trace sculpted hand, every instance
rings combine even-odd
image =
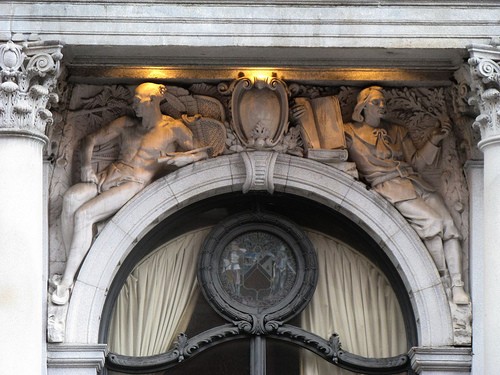
[[[98,175],[98,181],[97,183],[98,187],[98,191],[101,192],[102,190],[101,188],[105,181],[106,181],[107,175],[108,175],[107,170],[102,170]]]
[[[185,152],[180,152],[168,153],[164,156],[158,159],[158,162],[179,167],[204,159],[208,158],[207,150],[211,147],[204,147],[193,150]]]
[[[81,178],[82,182],[91,182],[97,184],[98,184],[98,179],[95,172],[91,166],[85,166],[81,168]]]
[[[449,135],[452,126],[450,122],[446,120],[442,121],[441,120],[441,125],[439,129],[434,130],[432,134],[430,139],[431,143],[435,145],[439,145],[440,142]]]
[[[301,105],[294,105],[290,110],[290,116],[292,121],[295,121],[300,119],[306,113],[306,109],[305,106]]]
[[[166,164],[171,165],[178,166],[176,167],[181,167],[195,161],[195,160],[192,154],[185,155],[179,154],[181,155],[176,155],[172,157],[166,161]]]

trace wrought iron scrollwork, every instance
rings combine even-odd
[[[177,341],[173,344],[173,348],[165,353],[157,355],[140,357],[122,355],[115,353],[109,353],[106,360],[108,368],[117,371],[134,374],[141,374],[145,373],[165,370],[196,355],[209,348],[226,341],[244,338],[246,336],[241,328],[234,324],[226,324],[208,330],[189,339],[184,333],[179,334]]]
[[[157,371],[163,371],[199,354],[203,351],[224,342],[246,338],[262,334],[249,323],[240,321],[213,328],[189,339],[184,333],[180,334],[172,349],[164,354],[146,357],[137,357],[125,356],[109,352],[107,359],[107,367],[113,370],[134,374],[140,374]],[[303,347],[328,361],[340,367],[354,372],[368,374],[395,374],[409,369],[409,359],[407,355],[402,355],[384,358],[369,358],[353,354],[341,348],[340,337],[335,333],[327,340],[319,336],[295,326],[276,322],[269,322],[265,327],[267,337],[291,343]]]

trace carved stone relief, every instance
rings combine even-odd
[[[274,77],[270,77],[260,78],[256,77],[250,78],[243,77],[232,82],[229,86],[221,83],[218,87],[220,92],[226,95],[231,94],[231,104],[232,116],[231,127],[238,139],[245,148],[253,148],[258,150],[271,149],[278,144],[281,140],[288,127],[288,93],[286,85],[284,82]]]
[[[360,87],[325,87],[293,84],[289,86],[283,81],[273,77],[266,80],[242,77],[229,84],[210,85],[201,83],[183,87],[167,86],[160,107],[162,113],[182,122],[194,133],[194,150],[206,149],[209,158],[222,154],[241,153],[248,175],[242,191],[263,190],[273,193],[274,162],[278,153],[286,153],[299,157],[307,157],[333,166],[358,178],[355,164],[346,162],[346,152],[343,138],[334,146],[325,143],[323,129],[318,128],[321,109],[317,105],[334,106],[337,126],[351,121]],[[429,136],[439,121],[451,121],[453,125],[451,135],[444,140],[437,161],[422,173],[422,177],[435,187],[443,198],[463,238],[463,275],[468,274],[468,195],[461,162],[470,157],[473,141],[462,127],[467,125],[467,115],[457,114],[456,98],[460,88],[455,86],[451,88],[401,88],[383,90],[387,100],[388,119],[407,128],[417,148]],[[79,181],[80,165],[79,143],[83,138],[122,116],[135,117],[132,107],[134,86],[97,86],[77,84],[68,86],[64,92],[71,94],[66,109],[60,110],[63,121],[57,122],[51,133],[51,149],[52,170],[50,182],[50,275],[62,273],[67,259],[62,240],[59,220],[63,195],[68,188]],[[97,174],[106,169],[118,156],[120,151],[116,143],[108,142],[94,148],[92,165]],[[315,120],[316,142],[306,135],[300,121],[294,117],[293,106],[298,102],[313,103]],[[100,229],[98,224],[93,234]]]

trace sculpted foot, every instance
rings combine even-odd
[[[51,300],[53,304],[58,305],[64,305],[68,303],[70,294],[70,289],[71,288],[60,285],[58,285],[54,291],[51,297]]]
[[[452,287],[453,302],[458,305],[466,305],[470,303],[470,300],[468,294],[464,291],[463,284],[464,283],[455,283]]]
[[[453,289],[453,303],[457,304],[458,305],[468,305],[470,301],[469,297],[462,286],[455,286],[451,289]]]

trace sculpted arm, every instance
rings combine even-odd
[[[180,167],[208,157],[207,148],[194,149],[193,135],[190,129],[183,124],[177,124],[173,130],[175,137],[175,141],[182,152],[167,153],[167,156],[160,161],[170,165],[174,165]]]
[[[191,131],[188,127],[181,123],[176,124],[176,125],[173,130],[176,138],[176,142],[181,150],[184,151],[189,151],[193,149],[194,147],[193,135]]]
[[[447,122],[442,124],[441,128],[433,132],[428,140],[421,148],[417,150],[408,132],[403,132],[401,142],[404,155],[406,160],[418,171],[425,169],[425,167],[434,163],[439,153],[441,141],[448,135],[451,127],[451,125]]]

